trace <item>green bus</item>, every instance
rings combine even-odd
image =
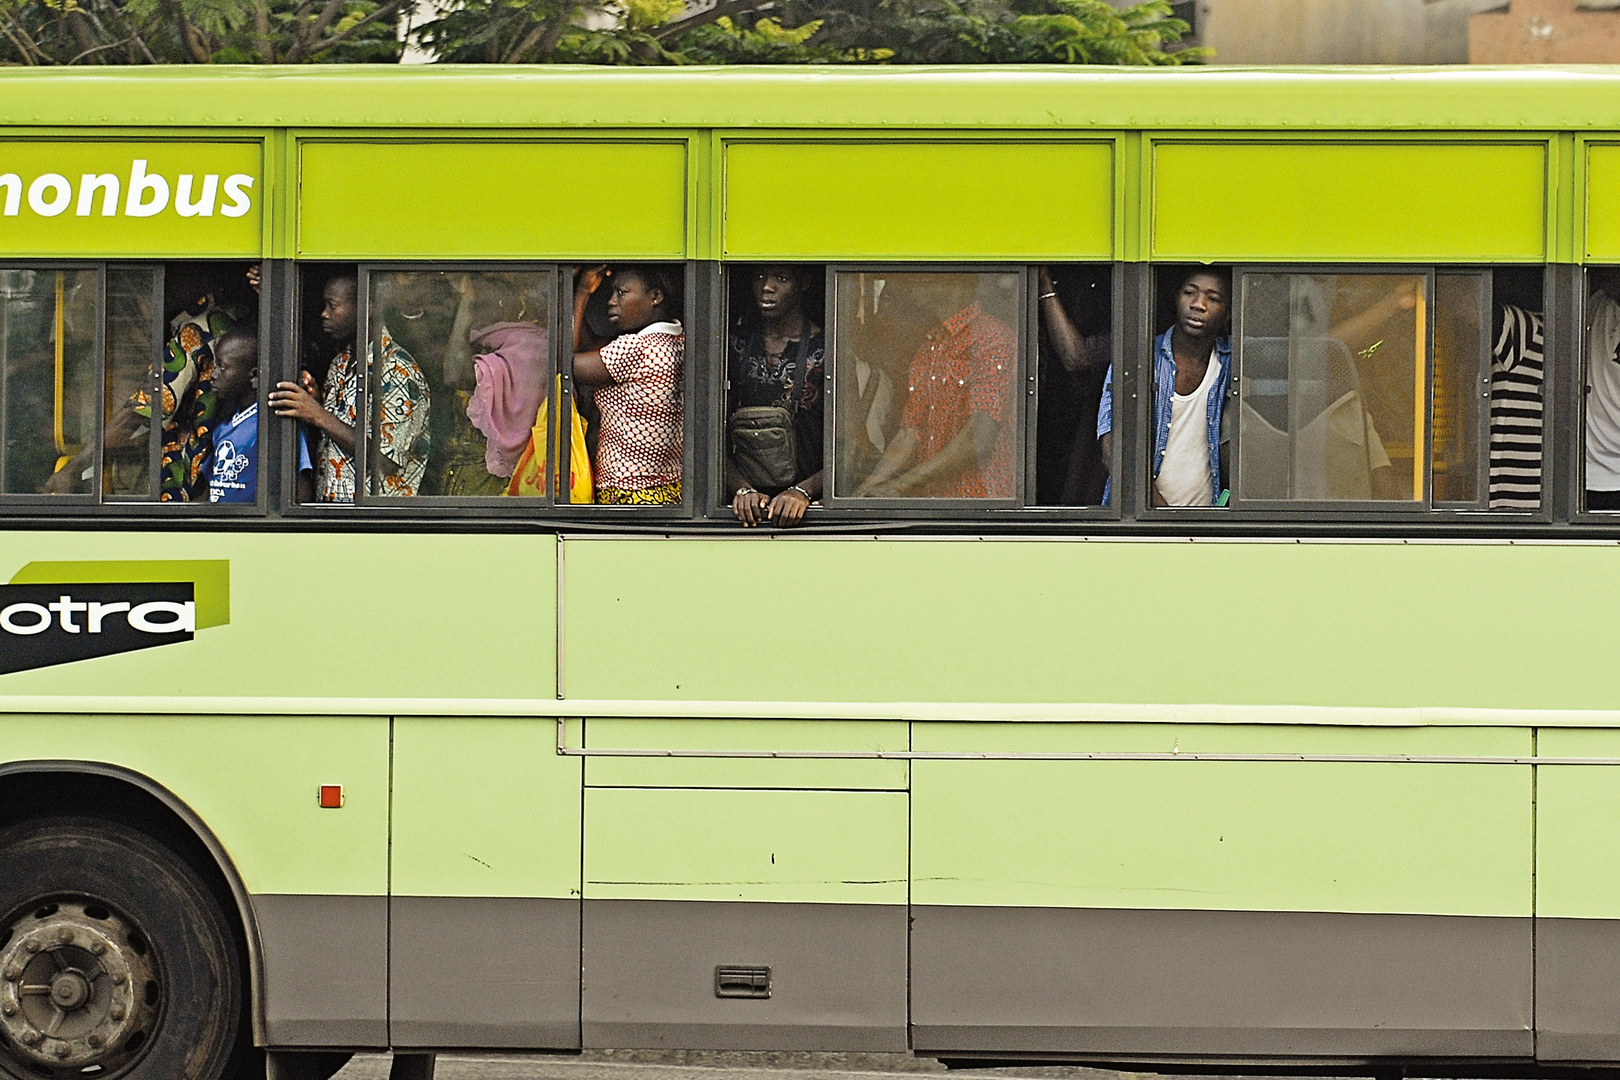
[[[956,1064],[1065,1060],[1154,1070],[1553,1076],[1620,1063],[1620,688],[1598,685],[1620,630],[1620,70],[1599,69],[305,69],[0,71],[0,775],[0,1076],[326,1078],[350,1052],[623,1048],[912,1051]]]

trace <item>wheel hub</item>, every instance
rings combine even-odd
[[[45,905],[13,923],[11,939],[0,950],[0,1030],[14,1055],[52,1070],[77,1071],[99,1064],[105,1073],[129,1061],[151,1031],[159,1003],[152,958],[144,937],[121,917],[97,905],[65,901]]]

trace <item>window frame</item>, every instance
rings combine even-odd
[[[81,494],[0,493],[0,506],[7,515],[21,518],[126,516],[147,521],[182,519],[190,522],[267,517],[270,509],[268,482],[277,458],[267,451],[264,438],[267,396],[275,369],[268,323],[270,260],[249,257],[205,258],[0,259],[0,270],[32,270],[38,272],[68,272],[93,271],[97,274],[96,364],[98,377],[96,390],[97,424],[91,490]],[[156,278],[156,318],[152,326],[155,362],[164,354],[169,335],[163,317],[167,270],[174,265],[248,265],[259,263],[264,279],[258,298],[257,317],[259,352],[257,399],[261,421],[255,499],[252,503],[160,502],[162,449],[161,421],[150,423],[148,456],[150,492],[146,497],[105,495],[105,430],[107,419],[106,381],[108,373],[108,273],[118,271],[152,271]],[[161,415],[161,379],[156,362],[147,372],[146,386],[152,397],[154,411]],[[0,380],[0,439],[4,438],[4,383]],[[0,469],[4,464],[4,448],[0,445]]]
[[[839,274],[1015,274],[1017,278],[1017,345],[1013,378],[1014,394],[1026,386],[1031,366],[1031,293],[1036,276],[1029,262],[1008,263],[962,262],[934,263],[861,261],[827,263],[826,295],[828,358],[825,377],[827,408],[823,439],[828,472],[822,499],[826,511],[870,519],[876,511],[885,517],[941,516],[960,517],[968,510],[979,516],[986,512],[1021,512],[1026,509],[1026,490],[1033,444],[1026,426],[1028,405],[1012,406],[1010,413],[1015,420],[1014,495],[1009,499],[972,499],[929,497],[893,499],[861,498],[836,494],[839,359],[836,344],[838,331],[837,286]]]
[[[1537,511],[1489,508],[1490,403],[1489,381],[1494,343],[1486,339],[1483,359],[1486,382],[1480,438],[1482,485],[1478,504],[1433,502],[1434,345],[1437,308],[1435,282],[1444,275],[1484,274],[1488,285],[1483,316],[1493,315],[1496,302],[1495,272],[1518,264],[1440,263],[1298,263],[1242,262],[1211,264],[1230,267],[1233,294],[1231,320],[1233,376],[1225,407],[1240,403],[1244,377],[1242,281],[1249,274],[1326,275],[1422,275],[1428,288],[1425,399],[1426,430],[1422,498],[1414,500],[1241,500],[1238,493],[1242,435],[1240,422],[1231,425],[1231,501],[1226,508],[1153,507],[1152,502],[1151,436],[1154,381],[1152,345],[1159,333],[1154,305],[1159,273],[1186,265],[1181,260],[1147,263],[1147,327],[1143,335],[1143,352],[1134,366],[1141,386],[1135,456],[1141,475],[1132,489],[1139,501],[1133,518],[1141,523],[1283,523],[1388,525],[1409,526],[1422,522],[1489,522],[1493,526],[1542,525],[1551,522],[1550,497],[1553,484],[1562,482],[1551,465],[1554,434],[1552,361],[1548,345],[1543,387],[1542,498]],[[1550,289],[1547,264],[1532,264],[1541,269],[1544,326],[1547,320]],[[1490,322],[1485,322],[1484,338],[1490,338]]]
[[[1591,394],[1591,370],[1596,358],[1590,355],[1588,325],[1593,269],[1620,269],[1620,262],[1588,261],[1575,268],[1577,285],[1573,299],[1576,363],[1578,393],[1573,409],[1574,432],[1571,439],[1572,479],[1570,519],[1574,523],[1612,529],[1620,525],[1620,510],[1593,510],[1586,505],[1586,445],[1589,401]]]

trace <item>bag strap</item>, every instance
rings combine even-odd
[[[802,400],[803,388],[806,376],[805,366],[807,324],[794,344],[794,363],[789,413],[796,419]]]

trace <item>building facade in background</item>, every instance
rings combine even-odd
[[[1176,15],[1194,26],[1186,43],[1215,49],[1213,63],[1227,65],[1348,64],[1425,64],[1620,63],[1620,0],[1285,0],[1190,0],[1172,5]]]

